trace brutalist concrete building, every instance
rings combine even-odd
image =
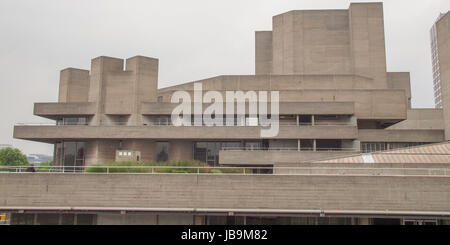
[[[55,164],[61,166],[82,166],[120,161],[151,162],[198,160],[213,166],[264,167],[272,170],[263,173],[257,172],[248,175],[103,175],[51,173],[34,175],[27,180],[47,184],[47,191],[35,189],[41,195],[33,197],[0,197],[0,205],[9,210],[16,210],[27,206],[49,210],[61,210],[69,206],[74,215],[86,212],[95,215],[96,223],[178,223],[189,224],[242,223],[328,223],[363,224],[376,223],[377,217],[425,223],[429,220],[445,223],[450,216],[450,178],[426,171],[415,174],[404,169],[428,169],[427,160],[409,165],[410,160],[378,163],[372,152],[386,151],[444,142],[450,139],[450,90],[446,84],[450,83],[450,15],[444,15],[436,25],[444,109],[411,109],[410,74],[406,71],[387,71],[383,9],[382,3],[354,3],[346,10],[297,10],[274,16],[272,30],[255,32],[255,75],[225,75],[158,89],[158,59],[138,56],[126,60],[104,56],[92,59],[90,71],[70,68],[61,71],[58,103],[35,103],[34,115],[56,120],[56,125],[17,125],[14,129],[14,138],[55,144]],[[260,134],[263,124],[249,114],[237,115],[234,126],[208,126],[176,127],[171,120],[171,114],[177,104],[171,103],[172,95],[178,91],[185,91],[193,96],[195,83],[201,83],[204,92],[217,91],[225,97],[226,91],[279,91],[279,135],[263,139]],[[357,165],[361,172],[345,173],[332,169],[327,172],[303,171],[305,167],[312,167],[349,168]],[[446,169],[450,161],[450,149],[429,153],[444,156],[433,162],[438,169]],[[62,194],[65,187],[70,188],[73,198],[64,199]],[[17,174],[4,174],[9,182],[19,181]],[[352,164],[347,155],[361,156],[361,161]],[[341,165],[328,159],[342,158]],[[95,194],[86,190],[89,186],[97,189]]]

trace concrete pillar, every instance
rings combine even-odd
[[[169,144],[169,160],[172,161],[188,161],[193,159],[193,153],[192,146],[193,142],[191,141],[178,140],[176,141],[170,141]]]
[[[60,71],[60,76],[59,91],[58,102],[62,103],[79,102],[87,102],[89,94],[89,70],[84,70],[72,68],[68,68]]]
[[[315,126],[315,117],[313,114],[311,118],[312,122],[311,120],[312,123],[312,126]]]
[[[317,149],[316,142],[317,141],[315,138],[313,141],[313,151],[317,151],[317,150],[316,147]]]
[[[94,141],[90,141],[86,142],[85,147],[85,165],[88,166],[93,164],[106,163],[110,163],[115,161],[116,150],[120,147],[120,140],[96,140]]]
[[[121,59],[101,56],[96,58],[92,59],[91,63],[91,67],[90,84],[88,102],[95,102],[97,107],[96,113],[90,123],[93,125],[100,125],[101,121],[104,116],[105,106],[106,82],[106,78],[108,73],[115,71],[123,71],[123,67],[124,61]]]
[[[298,139],[298,151],[301,151],[301,141],[302,140]]]
[[[353,72],[358,75],[366,76],[374,79],[374,88],[387,88],[386,57],[384,27],[383,3],[351,3],[349,11],[350,39]]]
[[[206,225],[205,220],[206,222],[206,218],[207,217],[203,216],[194,215],[194,225]]]
[[[144,102],[157,102],[158,77],[159,61],[158,59],[140,56],[136,56],[126,60],[126,71],[131,73],[132,79],[132,83],[129,85],[132,86],[132,90],[133,98],[131,102],[131,117],[129,121],[129,125],[142,125],[143,121],[142,116],[140,113],[141,103]]]
[[[358,223],[356,224],[361,225],[370,225],[370,219],[368,218],[358,218]]]
[[[296,120],[297,126],[300,126],[300,122],[299,115],[296,115]]]
[[[256,31],[255,34],[255,74],[258,75],[272,74],[272,31]]]

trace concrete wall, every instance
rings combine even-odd
[[[101,101],[104,105],[104,113],[110,115],[127,115],[132,114],[134,103],[135,94],[134,87],[134,78],[132,72],[128,71],[118,71],[116,72],[110,72],[105,75],[105,80],[107,84],[104,88],[105,94]]]
[[[351,62],[349,24],[348,10],[324,10],[322,11],[292,11],[279,15],[273,17],[273,74],[352,74]]]
[[[291,115],[292,114],[317,115],[330,115],[334,114],[339,115],[354,115],[354,103],[350,102],[281,102],[278,113]],[[34,108],[34,115],[51,118],[55,118],[59,116],[79,115],[80,116],[91,116],[95,114],[95,103],[81,102],[83,103],[35,103]],[[165,102],[157,103],[159,102],[142,102],[140,108],[140,112],[143,115],[171,115],[174,108],[179,105]],[[212,103],[202,103],[203,110],[209,107]],[[269,104],[266,112],[270,113],[271,109]],[[248,113],[248,103],[246,103],[246,107]],[[224,103],[224,113],[226,106]],[[193,111],[193,105],[190,110]],[[237,106],[235,103],[235,109]]]
[[[60,103],[81,102],[87,102],[89,93],[89,70],[84,70],[72,68],[68,68],[60,71],[60,76],[59,93],[58,100]]]
[[[140,152],[140,161],[138,162],[145,163],[156,161],[156,140],[151,140],[123,139],[121,145],[119,140],[102,140],[86,141],[86,165],[90,165],[100,163],[110,163],[116,161],[116,151],[120,149],[126,151]],[[169,161],[176,161],[193,160],[192,150],[193,152],[192,141],[176,140],[178,141],[169,141]]]
[[[387,88],[386,60],[384,28],[383,3],[351,3],[349,10],[313,10],[291,11],[273,17],[273,32],[257,32],[255,40],[256,52],[256,74],[356,74],[366,76],[374,79],[374,88]]]
[[[265,209],[328,210],[431,211],[450,211],[450,202],[450,177],[422,177],[404,176],[400,177],[364,176],[313,176],[259,175],[209,175],[159,174],[155,175],[129,174],[108,175],[104,174],[76,174],[0,173],[0,207],[7,207],[70,207],[179,208]]]
[[[442,99],[444,115],[445,129],[445,139],[450,141],[450,13],[448,13],[439,20],[436,25],[437,31],[437,37],[439,62],[441,83]]]
[[[268,74],[272,74],[272,31],[259,31],[255,33],[255,75]]]
[[[310,89],[306,90],[288,90],[290,91],[281,90],[279,94],[280,102],[355,102],[355,115],[360,119],[406,119],[406,113],[407,109],[405,91],[403,90],[369,90],[362,89],[358,90],[350,89]],[[165,101],[170,101],[171,96],[171,92],[164,94],[165,98]],[[194,98],[193,91],[186,91],[191,94],[191,98]],[[225,98],[225,92],[222,92],[222,97]]]
[[[359,135],[358,139],[362,142],[419,142],[428,143],[426,142],[435,143],[444,141],[444,134],[443,130],[411,130],[407,129],[391,130],[376,130],[368,129],[366,130],[359,130]]]
[[[123,140],[122,143],[122,149],[126,150],[139,151],[140,153],[140,162],[152,162],[156,160],[156,155],[155,153],[156,145],[154,140]]]
[[[193,143],[192,141],[178,140],[172,140],[174,141],[169,141],[169,161],[177,161],[192,160],[193,158]]]
[[[275,91],[282,90],[286,91],[316,89],[332,89],[336,90],[341,89],[369,89],[373,88],[374,81],[372,78],[356,75],[323,74],[283,75],[272,74],[270,75],[227,75],[214,77],[165,88],[158,90],[159,95],[171,94],[171,92],[181,90],[193,90],[195,83],[202,83],[204,90],[228,91],[227,90],[257,91],[261,90],[266,91],[274,90]],[[164,98],[166,102],[170,102],[170,96],[169,99]]]
[[[153,58],[138,56],[128,59],[126,65],[126,70],[124,70],[124,60],[120,59],[102,56],[92,60],[89,95],[89,101],[97,104],[97,112],[91,123],[93,125],[99,125],[108,120],[107,115],[130,115],[129,120],[131,124],[141,123],[140,106],[142,101],[152,102],[156,102],[157,98],[158,60]]]
[[[145,57],[141,56],[137,56],[126,60],[126,70],[132,72],[133,76],[134,83],[133,90],[133,95],[134,100],[132,106],[132,115],[130,120],[133,125],[140,124],[142,121],[142,117],[140,113],[141,107],[142,102],[157,102],[158,75],[159,63],[158,59]]]
[[[405,90],[406,96],[407,101],[406,102],[408,109],[411,109],[411,94],[410,77],[410,73],[408,72],[388,72],[387,75],[387,79],[388,87],[394,89],[401,89]]]
[[[96,125],[100,124],[105,113],[105,106],[104,99],[105,97],[107,84],[106,77],[109,72],[118,72],[123,71],[123,60],[115,58],[102,56],[96,58],[91,61],[90,89],[89,90],[89,102],[93,102],[96,103],[96,114],[92,120],[91,124]]]
[[[393,129],[415,129],[438,130],[444,130],[443,111],[442,109],[413,109],[407,111],[407,120],[398,123],[388,128],[388,130]]]
[[[85,148],[85,165],[109,163],[115,162],[115,158],[116,150],[119,149],[120,144],[119,140],[94,140],[92,141],[86,141]]]
[[[387,88],[386,59],[384,27],[383,3],[351,3],[349,11],[350,21],[351,50],[353,66],[353,73],[356,74],[370,77],[375,80],[375,88]]]

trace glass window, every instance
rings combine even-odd
[[[219,165],[219,153],[221,149],[226,147],[229,148],[238,148],[241,146],[240,142],[197,142],[195,143],[194,144],[194,160],[195,160],[207,163],[212,166],[216,166]]]
[[[18,213],[14,213],[12,214],[11,215],[11,225],[33,225],[34,223],[35,214],[25,213],[22,214]]]
[[[77,225],[94,225],[95,223],[95,215],[89,214],[77,214]]]
[[[260,150],[261,148],[262,142],[245,142],[245,150]]]
[[[313,151],[314,149],[314,140],[310,139],[301,139],[300,141],[300,145],[301,151]]]
[[[363,153],[367,153],[381,151],[391,150],[396,149],[405,148],[422,145],[426,144],[427,143],[413,142],[362,142],[361,145],[361,150]]]
[[[167,142],[157,142],[156,145],[156,161],[159,162],[167,162],[169,159],[169,143]]]
[[[74,225],[74,214],[61,214],[61,225]]]
[[[67,167],[69,167],[64,169],[64,171],[83,171],[83,169],[81,168],[75,168],[78,167],[84,166],[85,155],[84,153],[85,143],[83,142],[64,142],[62,143],[63,147],[63,153],[62,151],[63,157],[63,166]]]
[[[247,117],[246,120],[246,126],[258,126],[258,118],[256,117]]]
[[[38,213],[40,214],[37,214],[37,221],[36,225],[58,225],[59,223],[59,214],[49,214],[51,213],[46,214],[42,213]]]
[[[225,148],[239,150],[241,147],[241,143],[239,142],[222,142],[222,149]]]
[[[57,125],[87,125],[87,119],[84,117],[65,117],[57,121]]]
[[[76,147],[76,142],[64,142],[64,166],[73,166],[75,165]]]
[[[312,115],[300,115],[299,117],[299,121],[300,125],[311,125],[312,123]]]
[[[158,116],[156,119],[157,126],[158,125],[165,126],[170,125],[170,121],[171,121],[169,117],[170,116]]]
[[[75,143],[77,144],[77,160],[79,160],[84,159],[84,151],[85,143],[83,142],[79,142]]]
[[[206,162],[206,156],[207,146],[205,142],[196,142],[198,143],[194,143],[194,160],[200,161],[202,162]]]

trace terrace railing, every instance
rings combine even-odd
[[[349,122],[317,122],[313,125],[312,123],[301,123],[297,124],[296,122],[286,122],[280,121],[279,124],[281,126],[336,126],[357,126]],[[131,125],[126,122],[121,121],[114,122],[116,121],[105,121],[100,124],[100,126],[173,126],[173,123],[169,122],[144,122],[140,125]],[[49,122],[37,123],[34,122],[30,123],[16,123],[15,126],[89,126],[89,123],[59,124],[55,122]],[[267,127],[271,124],[261,123],[257,125],[250,125],[234,123],[232,126],[236,126],[259,127]],[[227,126],[225,121],[223,126]],[[194,125],[193,121],[191,125]],[[204,123],[203,126],[207,126]]]
[[[222,147],[221,150],[226,151],[314,151],[314,148],[308,147],[301,147],[300,149],[297,147]],[[316,152],[359,152],[359,148],[316,148]]]
[[[450,169],[444,168],[368,168],[314,167],[207,167],[159,166],[41,166],[43,167],[35,166],[34,168],[36,172],[27,172],[28,166],[0,166],[0,173],[23,174],[195,174],[199,175],[204,174],[226,174],[251,175],[255,174],[290,175],[315,175],[346,176],[442,176],[450,176]]]

